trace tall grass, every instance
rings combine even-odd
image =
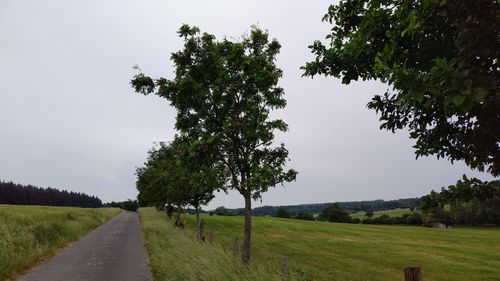
[[[0,280],[5,280],[23,272],[31,266],[46,257],[54,254],[58,249],[79,238],[83,235],[121,212],[119,209],[104,208],[98,209],[90,209],[67,207],[28,206],[0,205]]]
[[[197,280],[210,281],[229,281],[233,280],[258,281],[282,281],[279,265],[270,265],[253,260],[250,267],[246,268],[242,265],[240,256],[234,257],[232,253],[223,249],[217,242],[212,246],[207,243],[196,241],[193,229],[184,230],[176,228],[166,215],[151,208],[142,208],[138,210],[141,220],[141,224],[146,246],[150,257],[150,264],[155,281],[193,281]]]

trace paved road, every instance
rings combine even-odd
[[[112,219],[78,241],[58,255],[41,264],[22,277],[17,281],[141,281],[148,281],[152,280],[147,260],[147,254],[142,242],[139,221],[137,213],[131,212],[125,212]]]

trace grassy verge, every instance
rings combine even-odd
[[[54,254],[58,249],[79,238],[84,234],[105,222],[119,213],[119,209],[104,208],[100,209],[90,209],[66,207],[29,206],[0,205],[0,280],[5,280],[23,272],[28,269],[34,264],[46,257]]]
[[[301,268],[311,280],[350,280],[355,281],[372,280],[404,280],[403,268],[410,266],[422,267],[424,281],[459,281],[500,280],[500,228],[471,228],[435,229],[421,227],[345,224],[322,222],[315,222],[267,217],[253,217],[252,259],[261,263],[278,264],[281,256],[289,256],[292,269]],[[225,248],[230,250],[233,237],[242,237],[243,217],[204,216],[208,229],[214,229],[216,239]],[[188,226],[194,227],[195,216],[188,216]]]
[[[234,258],[231,252],[225,250],[216,243],[212,246],[207,243],[198,242],[192,229],[184,230],[175,228],[172,221],[168,219],[166,215],[151,208],[140,208],[139,212],[145,243],[150,259],[150,264],[155,281],[175,280],[184,281],[192,281],[196,280],[215,281],[247,280],[264,281],[282,280],[279,270],[276,266],[255,262],[247,269],[241,264],[240,257]]]

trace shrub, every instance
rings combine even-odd
[[[334,222],[350,222],[351,218],[348,213],[341,209],[337,204],[333,204],[333,205],[329,207],[324,209],[320,215],[320,218],[327,221]]]
[[[357,218],[355,218],[351,220],[351,223],[357,224],[361,223],[361,219]]]
[[[304,212],[299,212],[295,217],[296,219],[312,221],[314,220],[314,216],[312,214]]]
[[[276,213],[276,217],[281,218],[289,218],[291,217],[291,213],[285,208],[283,207],[281,207],[277,209]]]

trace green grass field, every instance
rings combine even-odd
[[[121,212],[119,209],[104,208],[100,209],[90,209],[66,207],[28,206],[0,205],[0,280],[6,280],[12,278],[28,269],[34,264],[49,256],[53,255],[60,248],[77,239],[83,235]]]
[[[396,208],[398,209],[382,210],[378,210],[373,212],[373,214],[372,218],[376,218],[381,216],[385,214],[391,217],[400,217],[404,215],[405,214],[411,214],[411,210],[408,208]],[[360,211],[358,212],[352,213],[349,215],[353,218],[366,219],[366,212],[364,211]]]
[[[436,229],[408,226],[392,226],[332,223],[304,221],[266,217],[253,217],[252,258],[254,263],[278,266],[281,256],[289,256],[293,270],[301,269],[312,280],[404,280],[403,268],[411,266],[422,267],[424,281],[457,281],[500,280],[500,228],[468,228]],[[215,230],[215,236],[223,248],[230,249],[234,237],[242,238],[243,217],[230,217],[205,215],[201,217],[207,221],[207,227]],[[195,216],[188,216],[188,226],[194,227]]]
[[[274,266],[269,266],[263,263],[254,263],[248,271],[240,262],[240,256],[234,257],[231,252],[225,251],[221,244],[216,243],[212,246],[207,243],[196,241],[194,229],[181,229],[174,227],[173,221],[168,219],[164,213],[158,212],[153,208],[140,208],[139,212],[145,245],[148,252],[152,273],[155,281],[193,281],[197,280],[212,281],[282,281],[278,268]]]

